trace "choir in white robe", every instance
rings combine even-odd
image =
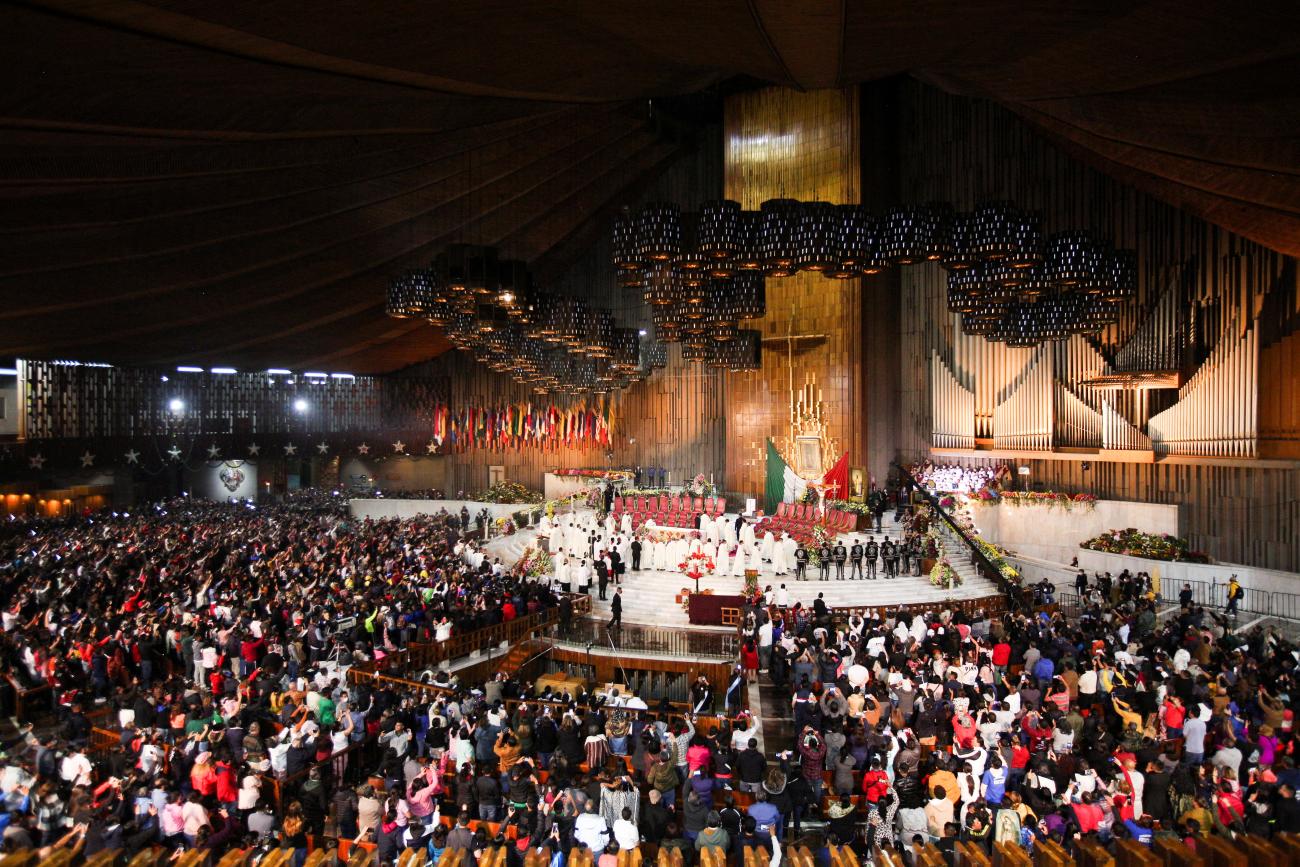
[[[773,533],[770,530],[765,532],[762,539],[761,552],[761,558],[768,561],[773,559],[775,540]]]

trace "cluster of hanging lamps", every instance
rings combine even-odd
[[[625,285],[643,288],[658,339],[671,342],[699,332],[691,326],[701,305],[711,281],[730,280],[719,304],[736,309],[711,309],[709,322],[723,344],[733,339],[728,323],[763,317],[765,309],[764,279],[786,277],[803,271],[841,280],[876,274],[893,267],[936,261],[949,273],[949,308],[961,314],[965,331],[1024,346],[1074,333],[1092,333],[1118,320],[1117,307],[1136,293],[1136,263],[1133,251],[1117,251],[1085,232],[1073,231],[1044,237],[1039,216],[1005,201],[982,202],[969,212],[958,212],[947,202],[899,206],[877,215],[862,206],[779,198],[764,201],[757,211],[746,211],[734,200],[707,201],[697,213],[683,213],[672,204],[654,203],[635,213],[624,211],[615,221],[612,257]]]
[[[591,308],[582,300],[537,288],[524,261],[501,259],[494,248],[454,243],[438,254],[427,268],[409,270],[389,282],[386,311],[393,318],[422,318],[440,326],[453,346],[468,353],[487,366],[541,392],[602,393],[626,387],[643,378],[665,357],[663,347],[652,340],[642,340],[637,329],[620,327],[611,311]],[[672,223],[669,208],[645,221],[647,251],[662,252],[668,241],[654,234]],[[628,230],[640,240],[640,226]]]

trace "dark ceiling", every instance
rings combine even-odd
[[[451,237],[497,243],[512,255],[560,268],[603,224],[606,213],[678,156],[681,145],[650,122],[645,99],[692,93],[741,77],[805,88],[831,87],[906,73],[953,92],[998,100],[1073,153],[1181,207],[1285,253],[1300,254],[1300,4],[1204,2],[851,2],[847,0],[735,0],[631,2],[389,2],[36,0],[0,6],[0,356],[65,357],[121,363],[212,363],[379,372],[431,357],[447,348],[432,328],[385,318],[382,299],[389,275],[424,261]]]

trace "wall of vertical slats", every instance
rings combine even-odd
[[[975,395],[960,383],[937,354],[932,354],[930,367],[931,373],[931,393],[935,395],[933,403],[933,434],[935,446],[945,448],[975,448]]]
[[[790,345],[778,340],[764,342],[762,370],[727,375],[727,488],[761,493],[765,476],[765,439],[787,435],[791,377],[796,392],[811,374],[820,390],[838,455],[848,451],[853,466],[866,466],[865,426],[860,422],[863,361],[861,280],[833,281],[817,274],[801,273],[792,277],[768,280],[766,317],[746,325],[761,329],[764,338],[819,334],[825,337]],[[766,88],[727,97],[724,116],[725,197],[739,201],[745,209],[757,209],[764,200],[781,197],[844,203],[860,203],[859,108],[857,87],[803,92],[780,88]]]
[[[1256,453],[1256,423],[1258,352],[1258,329],[1252,327],[1239,339],[1222,342],[1188,382],[1179,389],[1179,399],[1175,405],[1151,418],[1148,427],[1154,449],[1158,454],[1204,455],[1234,457],[1254,457]]]
[[[1053,387],[1052,358],[1050,349],[1040,348],[1034,351],[1028,364],[1011,384],[1006,398],[996,405],[993,416],[994,447],[1004,449],[1051,450],[1053,441],[1053,399],[1056,393]]]
[[[1240,451],[1255,411],[1260,456],[1300,458],[1300,397],[1296,385],[1300,362],[1300,302],[1296,262],[1139,193],[1060,153],[1020,120],[991,103],[951,96],[914,81],[901,84],[903,195],[906,201],[950,201],[964,209],[984,198],[1011,199],[1043,213],[1046,231],[1085,227],[1139,253],[1139,295],[1116,324],[1095,339],[1066,341],[1053,348],[1056,383],[1102,416],[1102,448],[1096,458],[1023,459],[1035,487],[1179,505],[1180,529],[1195,547],[1226,561],[1300,571],[1300,470],[1285,462],[1264,465],[1228,455]],[[941,445],[935,422],[942,401],[931,393],[934,372],[926,362],[937,354],[978,397],[974,421],[982,439],[995,436],[987,402],[1023,374],[1028,352],[992,346],[977,338],[964,338],[946,306],[943,270],[929,264],[902,269],[901,404],[900,454],[912,460]],[[1198,421],[1202,453],[1213,449],[1217,457],[1167,457],[1155,463],[1108,460],[1105,450],[1150,450],[1145,430],[1153,416],[1166,429],[1179,394],[1172,390],[1096,391],[1078,383],[1103,369],[1198,369],[1212,358],[1249,356],[1254,339],[1258,366],[1238,365],[1201,377],[1232,393],[1217,407],[1206,401]],[[1059,398],[1055,447],[1091,446],[1093,433],[1068,441]],[[975,454],[962,463],[1006,463]]]
[[[1053,385],[1053,443],[1064,446],[1101,448],[1103,440],[1103,416],[1082,400],[1058,380]]]

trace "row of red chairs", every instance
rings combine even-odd
[[[632,497],[616,496],[613,501],[613,515],[621,520],[622,513],[631,513],[633,526],[639,526],[647,520],[653,519],[658,525],[686,527],[693,526],[698,515],[706,514],[714,518],[721,516],[726,510],[726,498],[704,497],[692,497],[688,495],[672,495],[638,496]]]
[[[785,532],[799,541],[812,541],[812,529],[819,526],[833,534],[852,532],[856,527],[857,517],[854,513],[836,510],[819,512],[814,504],[790,503],[778,503],[777,514],[762,519],[757,527],[761,531],[771,530]]]

